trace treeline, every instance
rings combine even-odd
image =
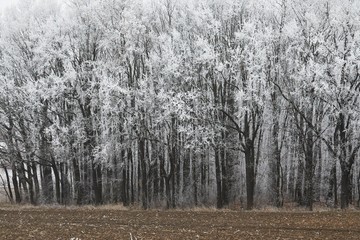
[[[152,1],[130,0],[83,0],[64,3],[24,1],[6,11],[1,20],[0,43],[0,163],[5,173],[2,179],[9,200],[14,203],[49,204],[94,204],[121,203],[125,205],[140,204],[143,208],[158,207],[176,208],[202,205],[220,208],[237,204],[248,209],[265,204],[281,207],[286,202],[295,202],[312,210],[313,202],[325,202],[329,206],[347,208],[351,204],[358,204],[360,193],[359,141],[360,111],[359,95],[360,35],[360,2],[347,0],[204,0],[188,1],[162,0]]]

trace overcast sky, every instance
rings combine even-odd
[[[18,0],[0,0],[0,11],[3,11],[5,8],[10,6],[16,3]]]

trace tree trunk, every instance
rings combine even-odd
[[[316,192],[315,199],[317,201],[321,201],[322,191],[322,163],[322,153],[321,142],[319,142],[316,149],[317,153],[317,164],[316,179],[315,184],[316,182],[316,189],[315,194]]]
[[[283,205],[282,179],[281,172],[281,156],[279,146],[279,139],[278,141],[279,133],[279,123],[276,115],[273,119],[272,141],[272,153],[270,161],[270,171],[269,173],[271,190],[272,192],[271,197],[272,195],[272,201],[276,207],[282,207]]]
[[[196,156],[193,156],[191,164],[192,164],[192,170],[193,188],[193,197],[195,206],[199,205],[198,204],[198,174],[197,167]],[[203,176],[205,175],[203,174],[201,174],[201,186],[204,187],[205,185],[205,180]],[[203,161],[201,158],[201,166],[203,165]],[[202,170],[201,172],[203,172]]]
[[[95,205],[98,205],[103,203],[102,192],[102,172],[100,163],[94,163],[94,159],[92,162],[92,176],[93,178],[92,187],[94,194],[94,201]]]
[[[84,185],[80,178],[80,167],[77,160],[76,160],[74,156],[72,161],[73,163],[74,186],[75,190],[76,200],[77,205],[82,205],[84,202]]]
[[[247,206],[247,210],[249,210],[253,209],[254,205],[254,200],[255,180],[255,160],[252,151],[251,145],[248,145],[246,149],[245,150],[246,173],[246,180]]]
[[[357,189],[358,195],[357,206],[359,209],[360,205],[360,170],[358,171],[357,182]]]
[[[67,164],[63,163],[60,163],[60,175],[61,181],[60,179],[61,187],[61,203],[66,205],[69,203],[70,197],[70,187],[69,182],[67,177],[68,175],[68,168]]]
[[[111,201],[115,203],[117,203],[119,200],[120,193],[119,178],[118,160],[117,156],[113,156],[112,159],[112,164],[113,168],[109,169],[108,170],[107,178],[111,178],[111,180],[108,180],[111,182],[112,188],[112,197]],[[109,187],[110,189],[110,186]]]
[[[48,127],[49,123],[47,112],[48,112],[48,100],[44,100],[46,101],[43,101],[43,105],[42,109],[41,116],[42,125],[40,129],[40,160],[42,175],[43,176],[41,184],[42,188],[42,193],[44,201],[47,204],[52,203],[54,194],[52,174],[51,167],[51,161],[49,153],[50,151],[49,146],[48,139],[46,135],[46,128]]]
[[[31,164],[32,174],[32,178],[34,183],[35,193],[35,198],[34,196],[36,203],[39,201],[40,193],[40,188],[38,176],[37,167],[35,162],[33,161]]]
[[[330,171],[329,178],[329,187],[327,197],[327,201],[332,200],[333,200],[333,206],[336,207],[337,207],[338,203],[337,192],[337,176],[336,171],[337,173],[336,166],[336,162],[334,162],[332,167]]]
[[[246,180],[246,184],[247,204],[247,210],[249,210],[253,209],[254,205],[255,184],[255,169],[256,165],[255,161],[254,148],[252,140],[248,139],[246,139],[245,148],[245,152],[244,150],[245,156],[245,160]]]
[[[218,147],[215,147],[215,166],[216,178],[217,196],[217,208],[221,208],[223,207],[222,194],[222,184],[221,169],[220,156]]]
[[[311,138],[311,140],[308,139],[307,144],[305,156],[305,200],[304,202],[311,212],[313,209],[313,161],[312,141],[313,138],[309,137],[307,138]]]
[[[295,186],[295,200],[298,204],[302,205],[304,200],[303,197],[303,187],[304,169],[304,164],[302,160],[300,159],[298,159],[297,176]]]
[[[130,200],[131,204],[134,204],[135,200],[135,195],[134,191],[135,187],[134,165],[132,150],[131,148],[128,148],[127,154],[127,158],[129,163],[130,169],[129,168],[130,174],[130,178],[131,182],[130,187],[129,193],[130,191]]]
[[[121,200],[124,206],[128,206],[129,204],[128,197],[127,192],[128,194],[127,188],[128,184],[126,183],[128,182],[127,175],[127,167],[125,166],[122,171],[122,175],[120,183],[121,195]]]
[[[28,176],[26,177],[25,175],[25,179],[29,186],[30,203],[33,205],[36,205],[37,203],[36,199],[35,198],[34,185],[32,175],[33,175],[31,171],[31,165],[28,161],[27,166],[27,170]]]
[[[20,203],[22,200],[20,192],[20,189],[17,177],[17,171],[16,167],[15,162],[12,162],[12,178],[14,191],[15,195],[15,199],[16,203]]]
[[[24,198],[26,202],[29,202],[30,198],[30,194],[29,189],[27,185],[26,175],[25,174],[24,164],[21,160],[21,163],[17,166],[20,166],[17,168],[19,179],[19,186],[22,186],[24,195]]]
[[[5,172],[6,177],[7,185],[8,190],[7,191],[9,195],[9,199],[12,204],[14,200],[13,198],[13,195],[11,187],[10,179],[8,171],[6,167],[6,166],[3,165],[3,168]]]
[[[221,147],[220,150],[221,168],[221,178],[222,190],[221,188],[222,193],[221,196],[222,200],[222,204],[223,206],[227,206],[229,203],[229,183],[228,164],[228,160],[227,162],[228,155],[226,155],[226,151],[224,147]]]
[[[314,194],[313,190],[314,186],[313,182],[315,166],[314,165],[314,148],[313,131],[310,127],[306,127],[305,140],[302,144],[305,152],[304,154],[305,156],[305,189],[304,187],[305,195],[305,200],[304,202],[306,206],[311,212],[313,209],[313,198]],[[313,121],[313,109],[309,108],[307,115],[311,122]]]
[[[59,173],[58,168],[54,159],[53,156],[51,156],[52,160],[51,164],[53,169],[55,180],[55,187],[56,201],[59,205],[61,202],[61,196],[60,181],[60,177]]]
[[[340,199],[341,209],[345,209],[349,207],[350,201],[350,194],[352,190],[351,187],[351,168],[349,165],[349,164],[344,163],[342,164],[341,165],[341,195]]]
[[[147,172],[145,154],[145,141],[142,137],[139,141],[139,157],[141,172],[141,198],[143,210],[148,208],[148,197],[147,178]]]

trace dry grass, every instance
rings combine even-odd
[[[91,205],[78,206],[76,205],[67,205],[67,206],[55,204],[34,205],[28,204],[18,204],[4,203],[0,203],[0,210],[9,210],[7,211],[16,210],[33,210],[56,209],[77,210],[102,210],[121,211],[130,210],[130,208],[126,207],[121,204],[110,204],[97,206]]]
[[[81,206],[75,205],[60,205],[56,204],[44,205],[18,204],[12,204],[8,202],[0,202],[0,210],[24,210],[28,209],[33,210],[56,209],[83,210],[99,210],[120,211],[143,210],[141,205],[137,205],[125,206],[122,204],[109,204],[94,206],[96,205],[85,205]],[[222,209],[218,209],[214,206],[207,206],[185,207],[173,209],[159,208],[151,208],[147,211],[164,211],[179,212],[183,211],[190,212],[233,212],[231,211],[240,212],[249,212],[244,208],[237,204],[232,204],[227,207]],[[251,212],[294,212],[310,212],[308,208],[302,206],[298,206],[296,203],[285,203],[283,207],[279,208],[272,206],[267,206],[257,207],[250,211]],[[321,212],[344,211],[348,212],[359,211],[359,208],[352,205],[347,209],[343,210],[339,208],[332,208],[327,206],[323,203],[315,203],[313,207],[313,212]]]
[[[230,209],[226,208],[222,209],[218,209],[214,206],[209,206],[211,207],[205,206],[198,206],[194,207],[188,207],[182,208],[170,209],[166,211],[178,211],[197,212],[226,212],[231,211]]]

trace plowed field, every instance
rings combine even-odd
[[[0,239],[70,239],[74,240],[97,239],[213,239],[219,240],[224,239],[360,239],[360,212],[351,211],[345,212],[336,211],[318,212],[252,212],[230,211],[162,211],[150,210],[146,211],[132,210],[77,208],[10,208],[0,208]]]

